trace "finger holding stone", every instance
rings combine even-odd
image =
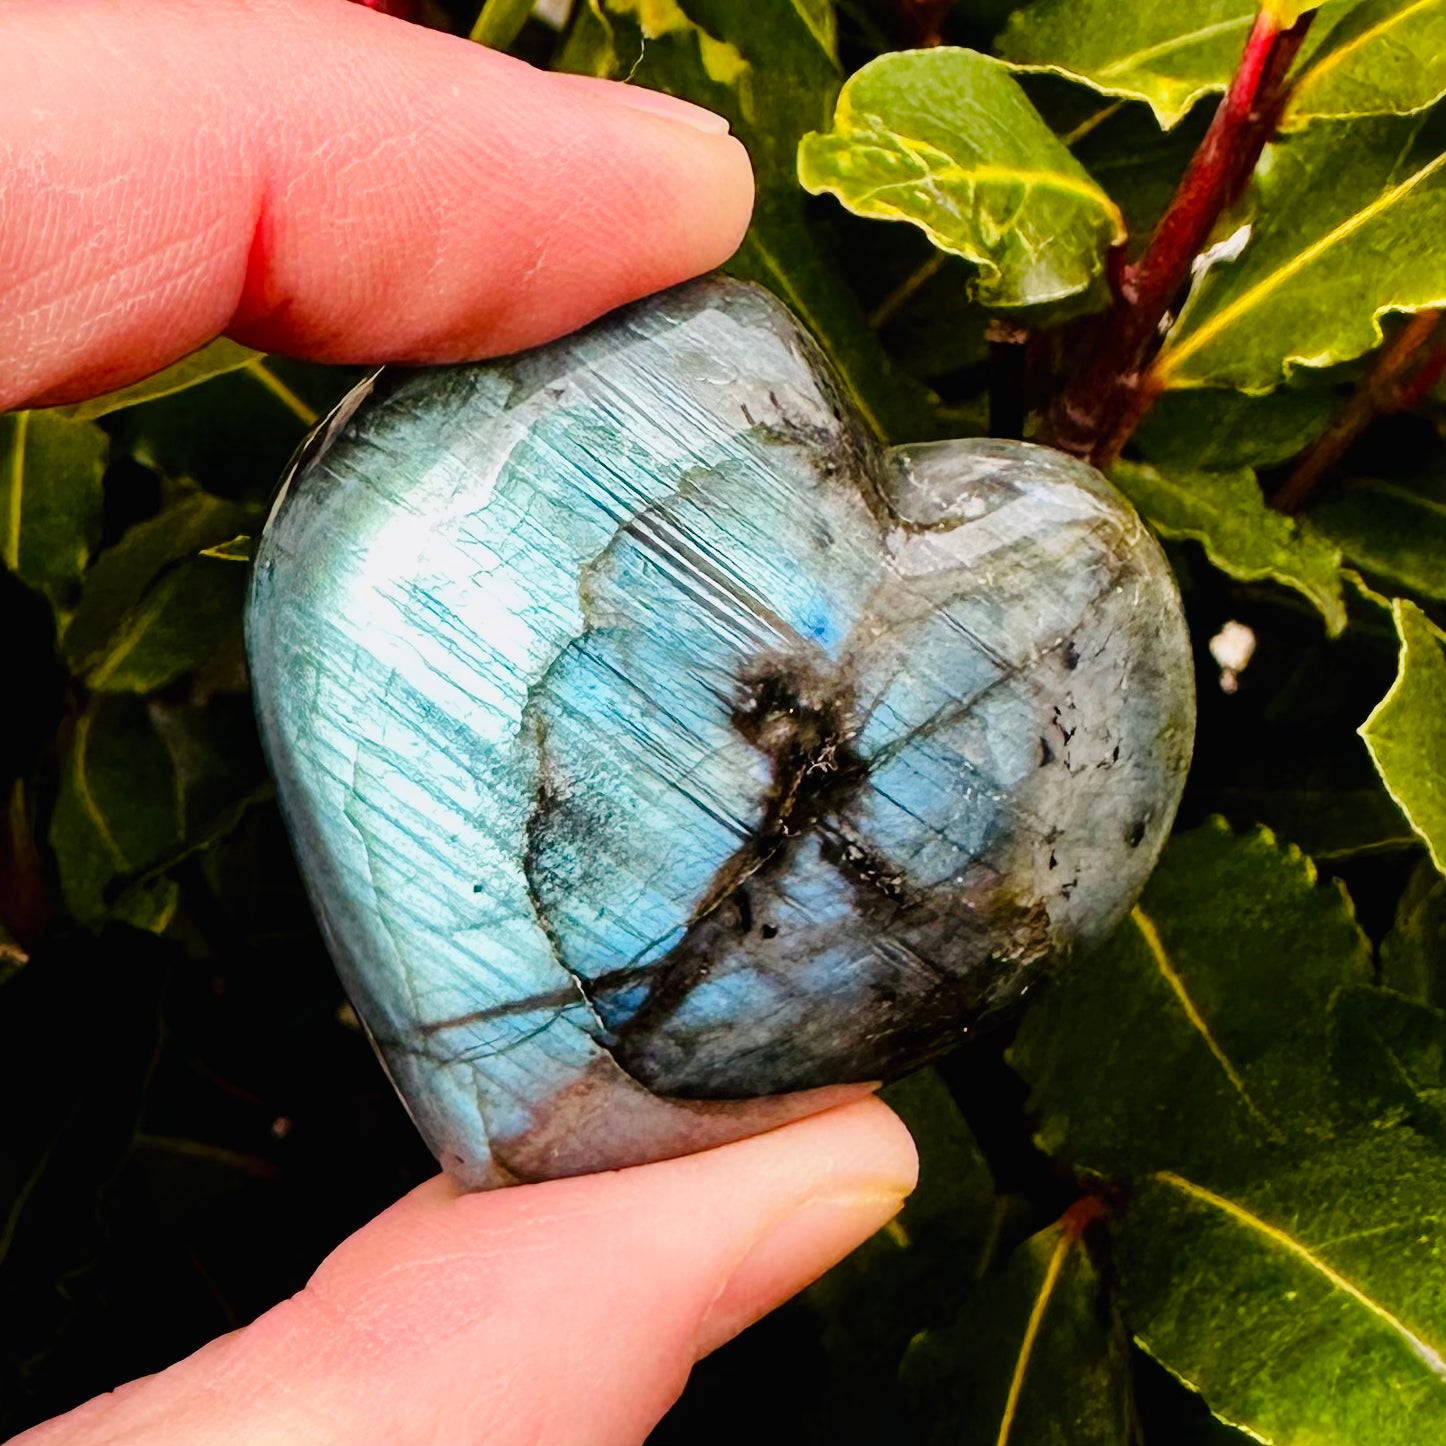
[[[621,303],[719,264],[741,239],[752,199],[747,157],[719,119],[685,103],[616,84],[550,75],[463,41],[339,0],[134,0],[122,7],[105,0],[15,0],[0,12],[0,408],[63,401],[128,384],[225,332],[250,345],[332,362],[457,360],[514,351],[565,332]]]
[[[802,1287],[891,1218],[915,1181],[916,1159],[907,1132],[889,1109],[871,1098],[702,1155],[606,1174],[466,1196],[440,1177],[420,1187],[336,1249],[299,1295],[164,1372],[102,1397],[19,1438],[16,1446],[169,1446],[296,1446],[487,1442],[494,1446],[619,1446],[640,1442],[679,1393],[693,1362]]]

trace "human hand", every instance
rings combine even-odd
[[[608,83],[539,73],[499,55],[332,0],[12,0],[0,13],[0,407],[59,403],[130,383],[224,332],[250,345],[328,361],[441,361],[505,352],[558,335],[621,303],[718,264],[733,250],[746,224],[752,189],[746,157],[718,120],[681,103]],[[913,1148],[897,1119],[871,1099],[691,1159],[470,1197],[433,1179],[346,1241],[299,1295],[178,1364],[25,1434],[24,1443],[347,1443],[620,1443],[640,1441],[681,1388],[692,1362],[798,1289],[886,1221],[913,1183]]]

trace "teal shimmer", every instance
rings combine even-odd
[[[302,450],[267,526],[254,573],[247,632],[259,721],[299,863],[346,987],[420,1128],[446,1168],[471,1187],[603,1169],[686,1152],[774,1125],[932,1057],[1020,997],[1049,961],[1100,938],[1134,901],[1170,828],[1192,742],[1190,653],[1171,572],[1137,516],[1098,473],[1058,453],[1013,442],[969,441],[882,451],[869,436],[804,332],[760,289],[710,278],[622,310],[574,336],[494,364],[381,374],[357,389]]]

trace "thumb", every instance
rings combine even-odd
[[[724,122],[683,102],[628,86],[542,72],[479,46],[337,0],[65,0],[10,0],[0,16],[0,407],[70,400],[131,382],[225,332],[251,345],[326,361],[455,361],[515,350],[563,333],[622,303],[721,263],[741,239],[752,198],[748,159]]]
[[[886,1107],[870,1098],[705,1154],[612,1173],[463,1196],[440,1177],[417,1189],[335,1250],[300,1294],[169,1370],[103,1397],[18,1439],[16,1446],[120,1446],[124,1443],[248,1446],[346,1446],[486,1443],[490,1446],[616,1446],[641,1442],[681,1389],[693,1362],[802,1287],[890,1219],[913,1184],[917,1164],[907,1132]]]

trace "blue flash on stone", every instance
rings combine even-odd
[[[1192,666],[1178,596],[1165,559],[1128,504],[1092,468],[1044,448],[986,439],[880,449],[799,324],[765,291],[713,277],[620,310],[576,335],[495,364],[381,373],[355,390],[298,455],[260,543],[248,611],[248,643],[260,726],[300,868],[343,980],[396,1085],[445,1169],[473,1188],[624,1166],[722,1143],[820,1108],[935,1057],[1019,998],[1044,968],[1102,937],[1127,912],[1154,864],[1178,803],[1193,733]]]

